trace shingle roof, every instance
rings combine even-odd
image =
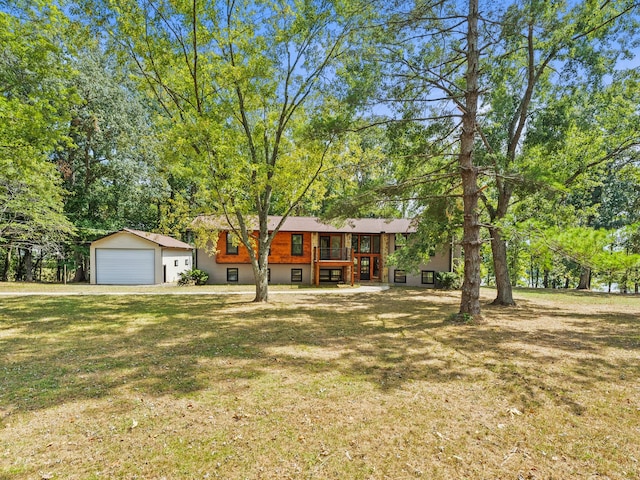
[[[414,232],[415,228],[410,219],[376,219],[372,218],[360,219],[347,219],[343,221],[338,221],[330,223],[325,223],[315,217],[304,217],[288,216],[281,228],[280,231],[299,232],[342,233],[405,233]],[[225,218],[221,216],[199,216],[193,221],[196,223],[203,222],[212,227],[222,230],[228,229],[229,225]],[[281,220],[282,216],[269,216],[268,221],[269,230],[273,230]],[[257,220],[253,218],[252,227],[257,229]]]
[[[192,250],[194,248],[192,246],[184,242],[178,240],[174,238],[164,235],[142,231],[126,228],[125,228],[120,231],[123,232],[127,232],[145,239],[157,244],[162,247],[184,249]]]

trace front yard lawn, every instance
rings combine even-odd
[[[274,295],[269,305],[252,305],[250,296],[173,295],[135,296],[0,297],[0,479],[78,478],[371,479],[502,479],[639,478],[640,470],[640,298],[594,294],[518,291],[516,309],[484,307],[484,325],[456,325],[444,320],[457,309],[458,293],[394,288],[382,293],[343,295]],[[485,291],[487,303],[493,292]]]

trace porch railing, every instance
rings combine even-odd
[[[314,247],[314,261],[316,262],[320,261],[321,262],[325,261],[329,262],[334,261],[352,261],[352,248],[334,248]]]

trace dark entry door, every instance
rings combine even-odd
[[[360,257],[360,280],[370,280],[370,257],[368,256],[364,256]]]

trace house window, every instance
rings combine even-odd
[[[360,238],[359,252],[362,253],[371,253],[371,236],[369,235],[361,235]]]
[[[174,260],[174,266],[177,267],[179,266],[179,260]]]
[[[372,253],[377,254],[381,253],[380,252],[380,236],[378,235],[374,235],[376,236],[372,236]]]
[[[343,257],[342,252],[342,235],[328,235],[324,236],[320,236],[320,260],[339,260]]]
[[[187,257],[185,260],[185,265],[188,266],[189,264],[189,260]]]
[[[424,284],[435,284],[435,272],[433,271],[422,271],[421,274],[421,283]]]
[[[291,256],[303,256],[303,234],[291,234]]]
[[[394,283],[406,283],[406,272],[403,270],[395,270],[394,273]]]
[[[226,232],[226,254],[229,255],[238,255],[238,245],[237,240],[235,236],[232,232]]]
[[[408,239],[408,234],[396,234],[395,239],[395,250],[397,250],[406,246]]]
[[[238,268],[227,268],[227,282],[231,282],[236,283],[238,282]]]
[[[320,269],[319,276],[319,282],[342,282],[342,269]]]
[[[294,283],[298,283],[302,282],[302,269],[298,268],[294,269],[291,269],[291,282]]]

